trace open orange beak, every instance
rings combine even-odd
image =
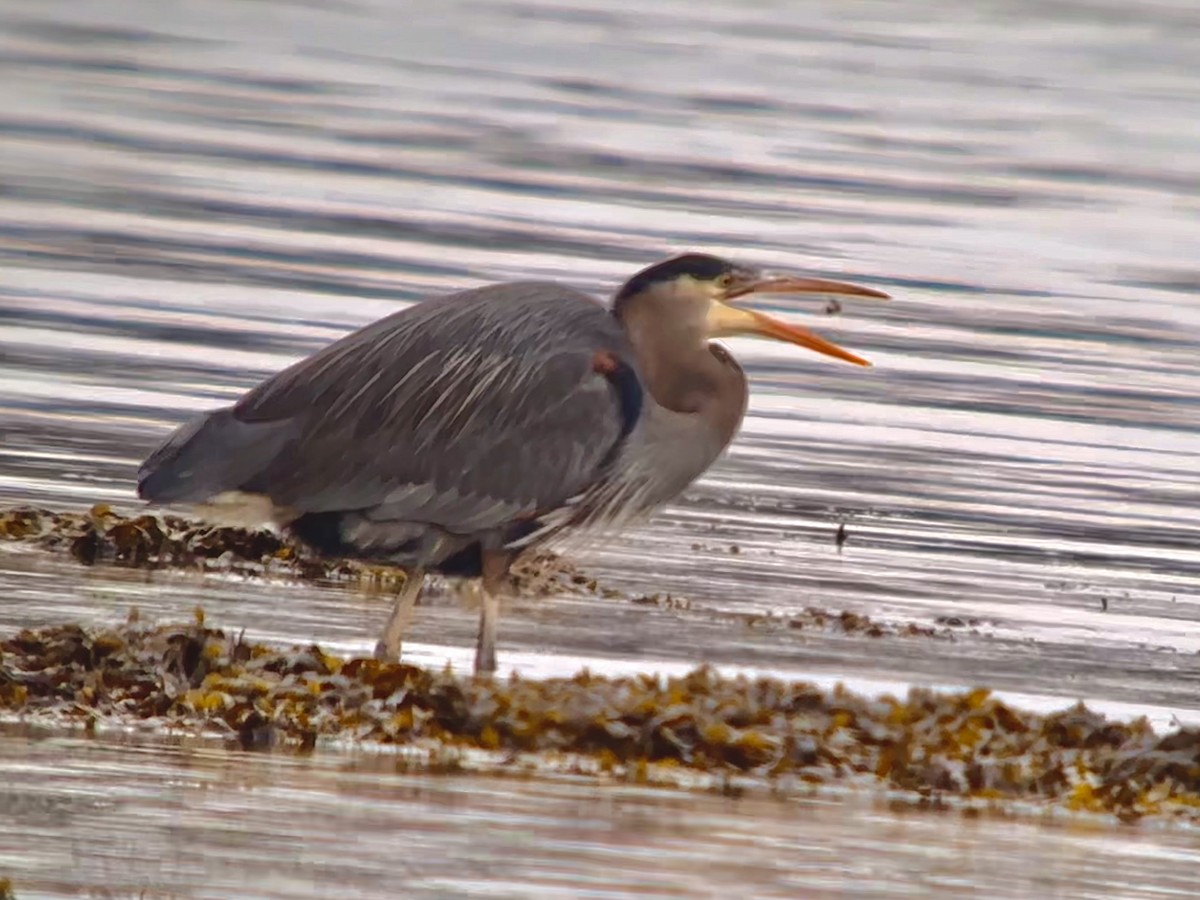
[[[802,327],[791,325],[761,313],[728,305],[726,301],[752,294],[771,293],[797,293],[890,299],[886,293],[872,289],[836,281],[788,276],[775,276],[733,285],[726,294],[724,300],[714,301],[707,317],[708,332],[711,337],[758,336],[787,342],[861,366],[871,366],[870,362]]]

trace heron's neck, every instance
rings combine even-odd
[[[712,347],[701,329],[675,328],[669,335],[662,332],[662,320],[631,310],[622,317],[622,323],[631,341],[646,388],[658,405],[674,412],[697,415],[709,423],[725,443],[731,439],[741,421],[746,405],[746,383],[740,368],[722,349]]]

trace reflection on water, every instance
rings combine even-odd
[[[955,814],[905,813],[868,798],[777,800],[595,785],[584,778],[522,779],[405,775],[390,756],[319,753],[310,758],[240,754],[207,748],[62,738],[31,738],[12,733],[0,743],[0,798],[12,813],[0,838],[0,868],[14,865],[53,896],[72,896],[92,886],[126,897],[150,886],[160,896],[195,898],[442,897],[452,896],[537,897],[964,897],[964,890],[986,897],[1131,896],[1191,896],[1200,884],[1200,851],[1192,834],[1119,834],[1077,823],[1034,824],[988,817],[965,821]]]
[[[612,586],[689,597],[690,611],[577,598],[517,602],[501,624],[505,660],[527,672],[718,663],[870,685],[987,683],[1050,705],[1082,696],[1121,710],[1200,719],[1197,537],[1200,311],[1194,228],[1200,209],[1200,23],[1190,2],[1013,4],[718,4],[463,0],[405,9],[377,0],[332,5],[181,0],[154,8],[127,1],[0,3],[0,500],[77,507],[101,500],[130,508],[135,464],[168,428],[349,329],[428,293],[506,277],[555,277],[601,294],[640,263],[688,247],[880,285],[898,298],[817,321],[824,333],[876,362],[868,372],[750,341],[730,342],[755,384],[750,415],[736,448],[672,513],[580,560]],[[273,834],[284,860],[291,840],[374,897],[406,861],[427,893],[465,894],[466,858],[492,868],[494,893],[578,896],[586,878],[598,895],[700,892],[697,859],[746,859],[722,884],[761,885],[761,897],[879,889],[889,896],[976,883],[984,895],[1136,896],[1142,882],[1185,893],[1170,864],[1172,840],[905,817],[826,802],[778,807],[490,781],[389,780],[365,760],[277,760],[0,737],[6,770],[72,777],[81,798],[123,784],[135,799],[107,801],[120,829],[60,816],[33,846],[3,824],[4,857],[50,897],[70,893],[63,860],[123,859],[135,845],[181,896],[229,896],[220,879],[257,878],[257,896],[299,896],[312,878],[244,854],[247,833]],[[132,603],[153,617],[181,619],[200,601],[214,619],[270,640],[321,641],[346,652],[368,650],[384,601],[349,591],[191,575],[116,572],[0,549],[0,627],[123,616]],[[924,624],[946,614],[983,623],[951,640],[886,640],[736,624],[727,613],[785,613],[811,605]],[[433,595],[414,625],[413,657],[429,665],[466,658],[474,622],[451,598]],[[326,819],[369,859],[292,831]],[[777,312],[813,319],[820,309],[776,299]],[[1104,887],[1084,861],[1116,858]],[[538,816],[548,818],[498,830],[491,816]],[[539,850],[501,859],[514,833]],[[672,860],[661,880],[637,853]],[[844,521],[849,539],[839,555],[832,534]],[[132,865],[129,884],[157,878]]]

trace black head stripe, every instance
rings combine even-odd
[[[720,258],[705,254],[691,253],[675,257],[643,269],[627,281],[617,293],[614,302],[614,311],[618,311],[622,302],[643,292],[655,284],[674,281],[681,276],[687,275],[700,280],[713,280],[735,268],[734,264]]]

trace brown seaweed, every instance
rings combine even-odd
[[[681,677],[604,677],[584,672],[572,678],[489,680],[362,658],[342,659],[314,645],[284,649],[259,644],[204,624],[201,616],[192,625],[147,627],[136,623],[91,629],[69,624],[26,630],[0,641],[0,709],[28,721],[74,721],[81,724],[146,722],[157,728],[198,730],[215,734],[242,748],[290,747],[308,752],[329,739],[506,754],[574,755],[592,760],[596,772],[642,778],[650,767],[809,785],[865,781],[905,792],[937,807],[946,799],[1034,802],[1136,820],[1148,814],[1200,819],[1200,732],[1186,729],[1158,735],[1145,720],[1112,721],[1082,705],[1046,715],[1016,709],[983,689],[951,694],[913,688],[905,698],[865,696],[770,678],[724,677],[703,667]]]

